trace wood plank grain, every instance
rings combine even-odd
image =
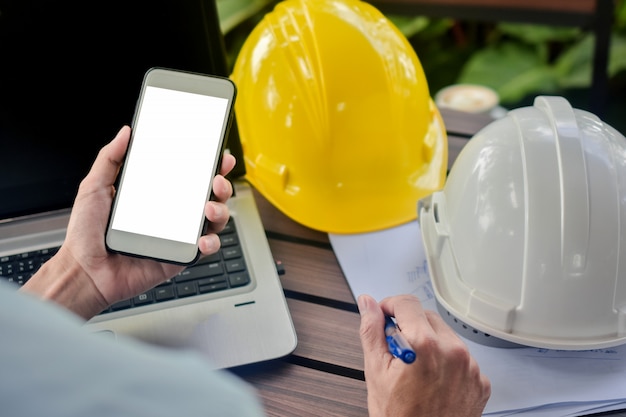
[[[396,4],[408,7],[414,6],[415,7],[431,5],[438,6],[443,6],[452,9],[459,7],[488,8],[497,10],[516,9],[523,9],[539,11],[552,11],[585,14],[590,14],[594,13],[596,6],[596,0],[553,0],[549,1],[541,0],[376,0],[372,3],[379,4]]]
[[[364,417],[368,415],[367,408],[367,393],[364,381],[354,379],[284,362],[276,362],[271,364],[272,368],[263,368],[261,372],[240,372],[239,375],[254,386],[263,402],[267,416],[281,416],[316,417],[323,416]]]
[[[328,235],[324,232],[314,230],[298,223],[284,214],[275,206],[271,203],[259,192],[253,186],[253,191],[255,196],[256,202],[260,212],[263,223],[267,232],[290,236],[322,243],[329,244]]]
[[[282,262],[285,273],[280,277],[284,289],[340,302],[354,304],[355,300],[339,265],[336,257],[331,248],[326,249],[273,239],[269,239],[270,247],[275,259]]]
[[[361,372],[363,371],[363,354],[359,334],[360,318],[358,313],[349,312],[321,305],[287,298],[287,300],[298,338],[298,346],[292,355]]]
[[[558,26],[575,26],[587,29],[594,26],[597,20],[601,20],[605,24],[611,22],[600,11],[606,4],[602,4],[607,0],[555,0],[551,1],[535,0],[369,0],[371,4],[382,12],[388,14],[402,14],[419,15],[431,17],[459,19],[465,21],[500,22],[506,21],[524,23],[542,24]]]

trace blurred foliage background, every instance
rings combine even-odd
[[[574,107],[585,109],[591,81],[593,50],[593,35],[581,28],[505,23],[489,23],[417,16],[412,17],[388,15],[389,19],[402,31],[413,46],[423,66],[432,96],[443,87],[456,83],[472,83],[485,85],[493,88],[499,93],[502,107],[513,108],[531,104],[535,96],[541,94],[561,95],[569,99]],[[615,0],[615,12],[609,59],[609,102],[603,119],[626,135],[626,0]],[[272,0],[218,0],[218,6],[230,61],[233,66],[239,49],[252,29],[278,1]]]

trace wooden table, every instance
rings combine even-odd
[[[283,264],[285,272],[281,279],[298,337],[298,345],[293,354],[281,359],[232,370],[256,387],[264,402],[268,416],[342,416],[367,416],[366,389],[363,370],[363,358],[359,335],[359,316],[355,300],[339,265],[326,233],[315,231],[290,220],[256,192],[257,202],[274,257]],[[491,121],[489,117],[442,110],[448,133],[450,164],[467,141],[476,132]],[[610,415],[626,417],[626,410]]]

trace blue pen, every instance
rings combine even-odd
[[[404,337],[403,337],[395,323],[389,316],[386,316],[385,327],[385,334],[389,350],[392,354],[407,364],[413,363],[416,358],[416,354]]]

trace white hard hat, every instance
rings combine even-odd
[[[626,138],[593,114],[574,108],[563,97],[538,96],[531,107],[518,108],[485,127],[470,140],[454,163],[444,188],[420,202],[420,225],[433,286],[441,315],[472,339],[498,346],[520,345],[571,350],[609,347],[626,343]]]

